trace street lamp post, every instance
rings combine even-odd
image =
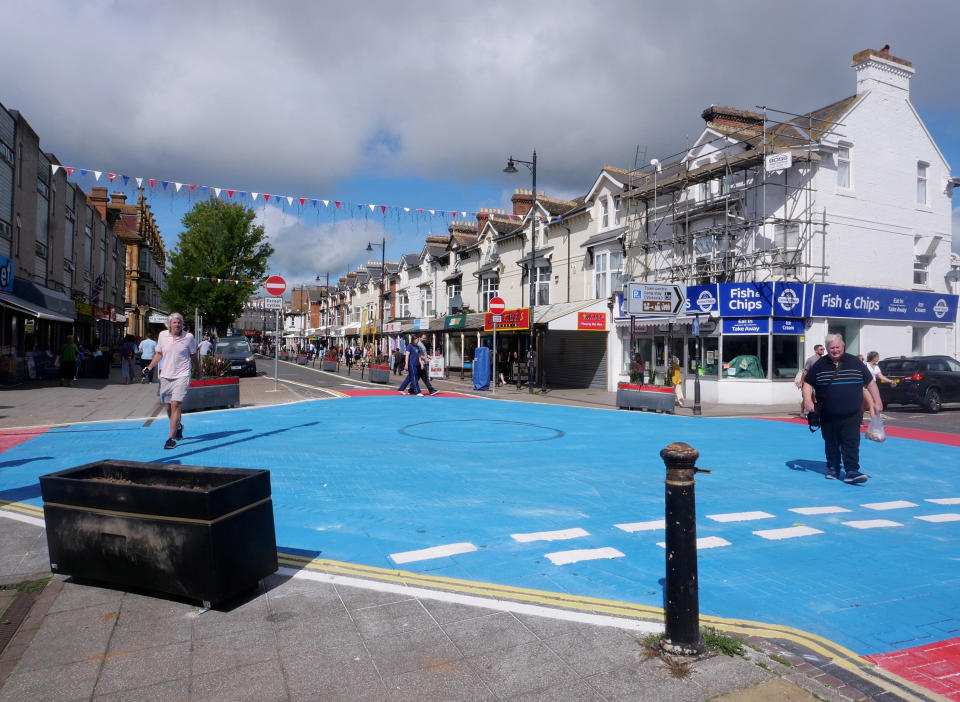
[[[385,270],[385,236],[379,245],[368,241],[367,252],[372,252],[375,245],[381,247],[381,269],[380,296],[378,303],[379,329],[382,343],[383,331],[383,309],[384,299],[386,295],[385,286],[386,281]],[[376,351],[376,342],[373,347]]]
[[[324,293],[321,298],[323,306],[323,318],[324,336],[328,337],[327,329],[328,325],[329,297],[329,272],[324,274],[325,282]],[[318,284],[321,279],[321,276],[317,274],[315,279]]]
[[[537,208],[537,155],[534,149],[531,162],[509,157],[507,165],[504,169],[505,173],[518,173],[515,164],[519,163],[525,166],[531,171],[532,179],[533,202],[531,207],[532,231],[530,253],[530,263],[528,269],[528,274],[530,278],[529,307],[529,327],[530,331],[529,346],[527,354],[527,377],[529,394],[534,394],[535,376],[535,342],[534,319],[535,295],[535,277],[536,273],[535,258],[536,242],[538,225]],[[497,350],[493,348],[493,353],[496,354]]]

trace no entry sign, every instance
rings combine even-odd
[[[272,275],[265,281],[264,286],[269,294],[276,296],[282,295],[286,289],[286,281],[280,276],[276,275]]]
[[[502,313],[505,309],[505,301],[499,297],[495,297],[490,299],[488,307],[490,312],[498,315]]]

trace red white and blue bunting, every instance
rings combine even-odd
[[[237,280],[209,277],[184,275],[183,278],[189,281],[209,281],[213,283],[219,283],[237,285],[243,285],[258,286],[262,283],[255,281]]]
[[[415,215],[448,218],[452,221],[463,220],[484,219],[491,216],[499,219],[521,221],[523,216],[496,212],[474,211],[386,205],[288,195],[282,195],[220,187],[192,184],[153,178],[137,177],[111,172],[51,164],[52,174],[63,168],[68,176],[93,177],[97,183],[105,174],[109,183],[114,183],[118,178],[126,186],[133,180],[138,188],[147,187],[152,191],[158,188],[170,195],[202,196],[207,198],[210,194],[219,199],[224,192],[230,200],[266,205],[273,199],[275,205],[282,207],[284,202],[291,208],[296,202],[300,210],[309,207],[319,210],[333,207],[332,212],[343,212],[367,214],[379,212],[384,217],[389,213],[399,215]],[[538,215],[537,222],[562,222],[562,217],[545,217]]]

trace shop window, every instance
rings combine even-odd
[[[764,378],[768,377],[767,361],[769,342],[769,335],[727,335],[723,337],[721,377],[734,378]]]
[[[788,379],[792,380],[803,365],[802,348],[799,336],[791,335],[773,335],[773,361],[772,378],[777,379]]]

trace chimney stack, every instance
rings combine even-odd
[[[892,97],[909,99],[909,81],[915,71],[910,61],[891,55],[889,43],[880,50],[867,49],[854,54],[851,65],[856,72],[856,89],[857,95],[872,91]]]
[[[121,192],[114,192],[110,194],[112,203],[114,204],[123,205],[126,203],[127,195]]]

